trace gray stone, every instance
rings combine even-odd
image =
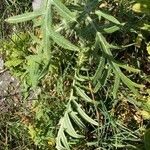
[[[17,102],[14,97],[16,96],[14,95],[19,95],[16,97],[21,98],[19,85],[19,81],[11,75],[9,71],[4,68],[4,62],[2,58],[0,56],[0,114],[3,113],[8,112],[12,105],[9,102],[10,98],[13,102],[13,104],[14,106]]]
[[[1,71],[4,67],[4,62],[2,58],[0,56],[0,69]]]
[[[42,0],[33,0],[32,5],[33,10],[35,10],[40,9],[42,2]]]

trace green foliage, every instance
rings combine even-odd
[[[117,93],[122,93],[123,90],[129,93],[132,93],[139,97],[139,89],[143,89],[144,85],[135,82],[130,79],[131,76],[133,77],[141,73],[140,69],[136,67],[132,67],[128,64],[124,64],[117,56],[119,52],[119,49],[123,49],[123,46],[116,46],[116,42],[111,42],[110,36],[117,33],[121,34],[121,31],[126,27],[126,23],[122,23],[107,10],[99,7],[104,2],[100,0],[74,1],[67,1],[64,3],[60,0],[44,0],[40,9],[32,12],[27,12],[23,14],[11,17],[5,20],[9,23],[20,23],[32,20],[35,33],[29,33],[32,39],[33,51],[28,52],[28,44],[21,46],[21,52],[19,46],[22,42],[17,38],[16,42],[18,42],[17,47],[13,48],[11,47],[13,55],[9,52],[10,56],[9,60],[6,62],[6,66],[14,69],[19,68],[24,74],[27,89],[31,88],[33,91],[41,101],[36,101],[34,119],[33,123],[25,124],[34,143],[40,148],[47,148],[50,139],[52,143],[52,147],[54,147],[53,141],[56,142],[56,149],[61,150],[65,149],[69,150],[73,148],[73,144],[78,144],[82,140],[87,139],[86,143],[87,143],[95,148],[114,149],[126,147],[133,148],[132,141],[139,141],[139,130],[134,133],[123,124],[114,114],[115,101],[119,98]],[[66,104],[63,114],[59,115],[59,124],[57,131],[56,140],[55,137],[53,128],[58,122],[52,121],[56,118],[50,118],[49,114],[51,110],[57,112],[58,110],[53,108],[42,100],[41,96],[44,92],[50,99],[50,101],[55,100],[52,104],[59,103],[58,99],[62,101]],[[25,37],[23,41],[28,43],[28,35],[23,34]],[[90,139],[86,134],[92,134]],[[131,144],[126,144],[127,139]],[[40,87],[40,93],[36,92]],[[120,88],[124,89],[120,92]],[[131,74],[129,77],[128,71]]]
[[[147,130],[144,136],[144,141],[146,150],[149,150],[150,148],[150,130]]]
[[[21,76],[25,73],[26,63],[26,56],[31,52],[27,49],[29,49],[30,39],[29,35],[30,34],[21,32],[19,33],[14,33],[9,39],[5,40],[2,41],[2,44],[1,51],[3,54],[4,52],[6,56],[5,56],[7,60],[5,62],[5,66],[8,67],[15,76]]]
[[[9,97],[7,97],[7,101],[5,98],[5,100],[1,99],[1,103],[0,120],[0,130],[1,128],[0,135],[0,149],[2,150],[19,149],[30,149],[35,148],[32,141],[30,141],[30,139],[27,133],[27,130],[25,129],[23,124],[21,123],[19,118],[17,114],[20,110],[23,104],[22,102],[16,105],[14,104],[14,100]],[[3,103],[5,104],[2,104]]]
[[[28,131],[29,135],[31,139],[34,143],[36,145],[41,149],[45,149],[54,147],[55,143],[55,140],[53,134],[54,131],[52,130],[54,129],[52,125],[52,120],[50,115],[49,115],[51,112],[50,108],[48,108],[49,104],[48,105],[44,99],[39,102],[40,101],[34,101],[34,104],[32,106],[31,110],[30,110],[32,114],[33,115],[32,120],[28,121],[29,122],[25,121],[23,123],[26,127]]]

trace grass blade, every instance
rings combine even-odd
[[[114,83],[113,92],[112,91],[113,95],[113,98],[116,99],[118,88],[119,90],[120,79],[118,75],[116,73],[115,75],[115,79]]]

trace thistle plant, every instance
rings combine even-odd
[[[26,57],[27,63],[26,71],[30,81],[30,86],[36,89],[39,85],[39,84],[48,73],[52,76],[55,75],[62,78],[63,82],[67,79],[69,80],[69,89],[63,91],[66,96],[65,100],[66,106],[63,117],[59,120],[59,127],[56,139],[56,149],[61,150],[65,149],[69,150],[71,146],[68,139],[84,139],[87,128],[87,122],[93,130],[97,131],[97,139],[96,146],[99,147],[101,146],[99,138],[100,130],[102,130],[102,126],[100,118],[100,113],[107,118],[109,114],[104,114],[104,106],[102,110],[103,102],[100,95],[106,85],[112,89],[107,91],[113,99],[116,99],[120,84],[123,84],[136,95],[138,95],[138,88],[143,88],[143,85],[135,83],[125,75],[122,69],[135,73],[139,73],[140,71],[115,59],[113,50],[120,48],[121,47],[109,43],[106,36],[113,33],[124,27],[124,23],[121,23],[114,17],[101,8],[99,8],[102,0],[94,0],[68,1],[64,2],[60,0],[43,0],[40,7],[32,12],[27,12],[23,14],[11,17],[5,20],[9,23],[19,23],[32,20],[33,24],[34,30],[38,28],[40,32],[41,38],[33,33],[31,36],[33,39],[36,46],[36,52],[33,54]],[[119,123],[111,120],[111,115],[110,117],[110,123],[113,128],[118,126]],[[116,142],[117,136],[115,137],[111,143]],[[122,129],[118,130],[113,131],[120,133]],[[108,82],[109,78],[113,81]],[[124,137],[125,135],[121,135],[117,135]],[[117,147],[115,143],[113,146]]]

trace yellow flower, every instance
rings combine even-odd
[[[141,114],[143,117],[143,119],[148,120],[146,119],[150,119],[150,113],[147,111],[143,110],[142,109]]]
[[[149,13],[150,6],[148,5],[146,4],[148,3],[135,3],[132,8],[133,11],[137,13]]]
[[[51,146],[55,146],[55,140],[52,138],[51,137],[48,141],[48,145]]]
[[[34,141],[37,135],[37,130],[33,125],[29,124],[28,129],[28,133],[29,133],[32,140]]]
[[[150,43],[148,43],[147,46],[147,51],[150,56]]]

